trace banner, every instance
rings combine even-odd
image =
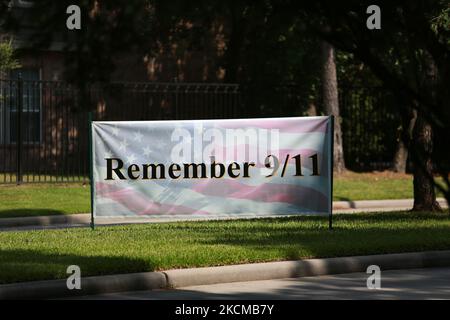
[[[92,122],[93,208],[94,216],[111,217],[127,216],[168,217],[264,216],[310,214],[326,215],[331,214],[332,180],[332,117],[293,117],[286,118],[174,121],[146,121]]]

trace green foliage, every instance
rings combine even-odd
[[[0,42],[0,73],[13,69],[19,68],[20,66],[19,62],[18,61],[14,56],[14,49],[13,49],[11,41],[6,42],[5,40],[4,42]]]
[[[437,14],[438,15],[431,19],[431,28],[439,38],[439,41],[446,44],[450,48],[450,4],[446,1],[442,1],[442,11]],[[445,3],[447,3],[447,7],[445,7]]]
[[[411,157],[415,163],[415,168],[425,167],[425,162],[432,160],[436,171],[446,180],[445,197],[450,200],[450,182],[448,178],[450,170],[450,153],[447,147],[450,143],[450,110],[449,106],[450,94],[448,87],[450,80],[450,51],[448,15],[449,11],[448,1],[437,0],[419,1],[383,1],[379,3],[382,13],[381,30],[368,30],[366,26],[367,15],[366,8],[372,2],[361,0],[351,0],[343,2],[296,2],[299,12],[307,13],[309,28],[315,32],[317,36],[329,42],[342,51],[349,53],[369,67],[385,88],[389,90],[398,102],[395,106],[401,115],[404,129],[408,128],[413,109],[417,111],[418,116],[429,123],[433,132],[433,138],[428,140],[419,138],[419,130],[415,130],[412,138],[403,137],[407,142]],[[428,195],[427,190],[418,184],[415,197]],[[431,177],[431,171],[426,173]],[[426,153],[432,151],[431,156]],[[290,1],[289,6],[294,4]]]
[[[336,65],[338,82],[340,87],[376,87],[382,85],[381,81],[376,77],[368,66],[354,57],[354,54],[338,50],[336,52]]]

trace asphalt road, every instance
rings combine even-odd
[[[358,273],[313,277],[230,283],[187,287],[175,290],[141,291],[82,297],[82,299],[150,299],[163,300],[178,299],[186,300],[195,299],[255,299],[259,300],[294,299],[450,299],[450,268],[430,268],[428,269],[418,269],[387,271],[381,271],[381,289],[368,289],[366,285],[368,274],[364,273]]]

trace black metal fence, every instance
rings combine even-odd
[[[342,120],[342,127],[344,147],[344,156],[347,168],[356,171],[383,170],[391,168],[399,137],[399,131],[401,123],[398,111],[397,102],[391,93],[385,89],[380,87],[345,87],[340,89],[340,109]]]
[[[66,181],[81,181],[85,179],[87,170],[87,134],[87,120],[85,113],[75,111],[72,101],[76,100],[76,92],[70,85],[60,82],[9,80],[0,80],[0,182],[5,183]]]
[[[262,92],[232,84],[158,83],[115,83],[104,85],[99,84],[88,86],[82,95],[79,90],[64,82],[14,80],[0,80],[0,183],[45,182],[88,182],[88,160],[87,109],[93,109],[95,120],[146,120],[235,118],[301,115],[305,110],[301,94],[296,86],[281,86]],[[382,169],[389,165],[395,149],[395,131],[399,123],[391,101],[385,91],[379,88],[346,88],[341,94],[341,110],[343,118],[344,149],[348,168],[355,170]]]

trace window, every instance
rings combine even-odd
[[[11,82],[7,81],[2,83],[0,87],[0,122],[1,141],[4,143],[17,143],[17,128],[18,84],[17,80],[20,72],[23,79],[21,125],[22,123],[22,142],[28,144],[39,143],[41,140],[41,105],[42,87],[39,81],[40,77],[39,69],[16,69],[10,73],[10,78],[15,80]]]

